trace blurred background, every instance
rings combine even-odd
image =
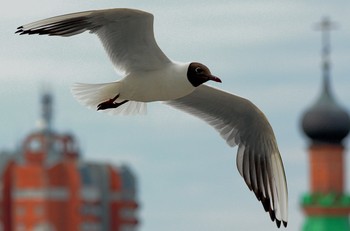
[[[114,166],[126,165],[137,178],[138,229],[144,231],[165,230],[169,231],[188,230],[272,230],[277,229],[254,196],[245,185],[236,168],[235,160],[237,148],[231,149],[213,129],[197,119],[160,103],[149,103],[147,116],[112,116],[87,109],[79,104],[70,94],[70,86],[75,82],[100,83],[114,81],[120,77],[115,72],[97,37],[86,33],[69,38],[40,36],[19,36],[14,33],[18,26],[52,16],[85,10],[121,7],[135,8],[151,12],[155,15],[154,28],[157,41],[162,50],[173,60],[184,61],[197,61],[205,63],[224,82],[214,86],[249,99],[265,113],[274,129],[286,171],[289,190],[289,217],[288,230],[301,230],[304,218],[300,205],[301,195],[309,190],[308,153],[309,141],[302,132],[300,123],[303,113],[317,100],[322,84],[321,33],[315,26],[326,16],[336,23],[336,30],[331,31],[331,88],[337,101],[345,109],[350,109],[350,64],[350,17],[349,12],[350,2],[345,0],[327,1],[223,1],[161,1],[91,0],[11,1],[2,0],[1,9],[0,96],[1,113],[0,148],[4,152],[18,149],[29,133],[38,129],[41,105],[38,100],[47,89],[54,98],[52,130],[60,134],[73,134],[79,146],[79,152],[84,160],[99,163],[109,163]],[[349,172],[345,171],[345,178],[349,179]],[[342,143],[348,147],[348,138]],[[345,164],[350,165],[347,157]]]

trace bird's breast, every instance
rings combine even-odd
[[[171,66],[166,68],[153,71],[140,72],[136,73],[132,73],[124,78],[122,81],[122,88],[120,93],[120,97],[124,99],[135,101],[147,102],[156,101],[164,101],[176,99],[182,97],[191,93],[195,89],[190,83],[187,78],[187,72],[188,64],[180,65],[177,64],[176,66]]]

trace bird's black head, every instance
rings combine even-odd
[[[190,83],[195,87],[197,87],[202,84],[210,80],[217,82],[221,82],[221,80],[217,77],[212,75],[208,67],[200,63],[193,62],[189,65],[187,73],[187,77]]]

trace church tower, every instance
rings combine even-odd
[[[309,159],[309,192],[304,194],[301,201],[301,206],[306,217],[302,230],[305,231],[350,231],[349,219],[350,209],[350,195],[345,192],[345,174],[346,170],[345,161],[345,149],[342,142],[348,134],[350,130],[350,118],[348,112],[337,103],[331,90],[330,81],[330,30],[335,27],[328,18],[324,18],[318,26],[322,33],[322,82],[322,87],[319,96],[313,105],[306,110],[302,117],[302,130],[309,139],[308,155]]]
[[[84,159],[74,135],[69,133],[57,133],[52,125],[53,114],[53,97],[48,91],[41,95],[41,117],[39,121],[39,127],[26,136],[17,149],[10,153],[0,152],[0,231],[28,230],[35,231],[43,230],[48,231],[56,231],[99,230],[108,231],[137,230],[139,221],[137,214],[138,209],[137,188],[137,179],[133,171],[125,164],[116,166],[111,163],[95,162]]]

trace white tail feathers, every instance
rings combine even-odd
[[[114,82],[110,83],[97,84],[75,83],[71,89],[72,93],[79,103],[83,104],[89,108],[97,110],[97,106],[101,103],[118,95],[120,83],[118,82]],[[128,101],[128,102],[116,108],[107,109],[101,111],[111,114],[115,115],[120,114],[126,115],[135,114],[145,114],[147,110],[146,103],[133,101]],[[120,103],[124,99],[117,100],[115,101]]]

